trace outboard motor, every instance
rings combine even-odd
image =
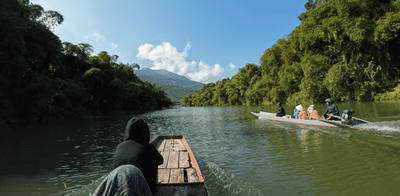
[[[351,125],[357,125],[358,123],[358,121],[357,121],[353,119],[352,118],[352,114],[355,112],[352,110],[345,109],[347,110],[343,110],[342,116],[342,120],[340,121],[344,124]]]
[[[347,120],[348,119],[349,121],[352,117],[352,114],[355,112],[353,110],[349,110],[345,109],[347,110],[343,110],[342,117],[343,118]]]

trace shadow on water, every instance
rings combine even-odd
[[[23,195],[27,192],[39,195],[61,194],[64,192],[79,188],[84,184],[98,178],[110,169],[110,161],[117,144],[121,139],[121,131],[129,117],[121,117],[120,115],[119,119],[111,117],[93,118],[61,119],[49,122],[36,123],[32,123],[27,126],[20,126],[16,124],[2,127],[2,132],[7,133],[7,137],[1,137],[0,151],[2,156],[8,158],[0,160],[0,180],[1,184],[0,188],[2,195]],[[20,130],[25,128],[25,132]]]

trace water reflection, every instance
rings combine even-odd
[[[338,104],[340,109],[350,108],[356,110],[357,117],[368,120],[375,123],[359,125],[365,130],[304,126],[260,119],[249,113],[253,111],[275,111],[277,106],[250,106],[179,108],[157,111],[140,115],[150,126],[152,140],[159,135],[180,134],[184,135],[200,164],[201,169],[206,176],[206,182],[212,195],[312,195],[316,194],[329,195],[373,195],[398,193],[400,189],[397,185],[400,181],[400,166],[396,163],[400,161],[400,120],[399,102],[379,103]],[[15,126],[1,127],[2,131],[9,133],[14,140],[2,138],[0,152],[5,159],[0,159],[0,195],[63,195],[74,191],[79,195],[86,195],[95,189],[105,174],[111,171],[112,156],[116,147],[122,140],[126,122],[132,117],[128,115],[112,117],[67,119],[49,123],[39,123],[23,127],[24,133],[13,132],[21,127]],[[326,106],[316,104],[317,110],[323,111]],[[292,106],[283,105],[288,112]]]

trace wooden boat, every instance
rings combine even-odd
[[[158,137],[152,142],[164,158],[164,163],[158,167],[157,190],[159,191],[153,195],[155,196],[168,195],[198,195],[205,196],[209,195],[205,182],[195,158],[183,135],[163,135]]]
[[[341,123],[341,121],[339,120],[335,121],[319,119],[317,120],[299,119],[291,118],[291,115],[287,115],[284,117],[276,117],[276,113],[265,112],[259,111],[261,112],[250,112],[253,114],[259,117],[260,118],[271,120],[286,122],[299,124],[310,125],[324,126],[331,127],[347,127],[351,128],[362,129],[362,128],[345,124]]]

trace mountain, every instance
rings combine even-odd
[[[173,84],[180,85],[188,85],[194,87],[194,89],[201,89],[204,84],[202,83],[193,81],[185,77],[168,71],[163,69],[157,70],[153,70],[149,68],[143,68],[135,71],[135,74],[141,78],[142,80],[152,82],[152,83],[156,82]]]
[[[139,70],[135,70],[135,74],[143,81],[147,81],[163,88],[167,95],[172,101],[176,103],[180,101],[184,96],[190,93],[194,93],[196,90],[200,90],[204,84],[199,82],[192,81],[186,77],[182,76],[176,74],[163,69],[157,70],[152,70],[149,68],[143,68]]]

